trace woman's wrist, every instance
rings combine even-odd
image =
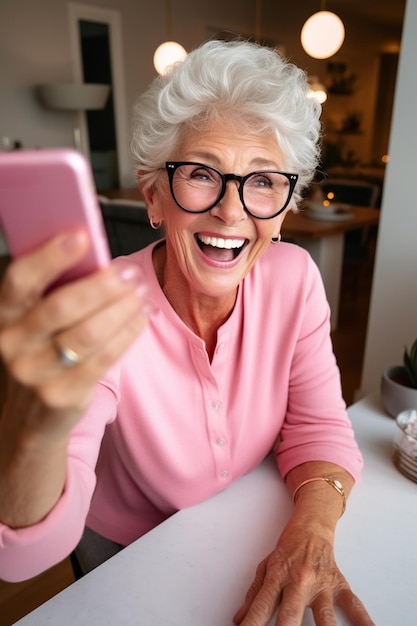
[[[292,495],[293,503],[296,504],[299,494],[300,490],[304,487],[318,481],[323,482],[327,484],[334,489],[340,496],[342,500],[342,507],[340,517],[343,515],[346,509],[346,496],[345,491],[343,485],[340,480],[325,476],[318,476],[309,478],[303,481],[297,486]]]
[[[303,528],[309,528],[309,530],[316,528],[319,533],[327,535],[329,539],[333,537],[337,523],[340,518],[341,509],[338,495],[330,493],[329,487],[315,483],[304,490],[300,490],[300,494],[294,506],[293,515],[294,519],[299,521]]]
[[[313,524],[317,523],[334,532],[337,522],[346,509],[346,501],[354,482],[352,476],[341,467],[331,463],[314,461],[303,464],[294,468],[286,477],[288,488],[294,502],[294,515],[302,519],[304,523]]]

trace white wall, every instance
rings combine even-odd
[[[385,367],[401,363],[404,344],[410,345],[417,336],[417,201],[416,197],[417,177],[417,124],[416,117],[417,95],[417,41],[415,35],[415,26],[417,22],[417,0],[408,0],[402,42],[390,142],[390,162],[387,170],[380,224],[364,362],[360,394],[365,394],[379,387],[381,372]]]

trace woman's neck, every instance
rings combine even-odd
[[[166,246],[159,246],[154,250],[153,259],[154,268],[161,288],[170,304],[182,321],[198,336],[205,342],[208,355],[211,361],[213,356],[217,341],[217,331],[231,315],[236,301],[237,290],[226,297],[215,298],[202,294],[192,293],[187,286],[186,282],[166,271]]]

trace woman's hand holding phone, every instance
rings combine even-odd
[[[0,472],[4,482],[0,481],[0,521],[18,527],[36,523],[50,510],[62,492],[66,470],[66,446],[70,431],[82,416],[90,401],[96,381],[118,360],[146,325],[145,292],[143,278],[135,265],[123,259],[117,260],[105,268],[48,292],[48,287],[64,272],[72,267],[84,256],[89,244],[88,234],[82,231],[60,234],[36,250],[13,261],[6,271],[0,291],[0,353],[10,377],[7,397],[0,423]],[[69,348],[80,357],[78,362],[71,365],[64,363],[60,357],[62,348]]]
[[[82,412],[86,409],[95,383],[120,357],[145,326],[147,318],[143,310],[145,290],[140,270],[130,262],[122,259],[115,261],[108,267],[45,294],[48,288],[60,275],[80,261],[88,246],[88,236],[83,231],[61,234],[37,250],[12,262],[6,272],[0,292],[0,352],[6,366],[16,381],[33,390],[35,397],[50,410]],[[71,364],[63,362],[60,355],[65,348],[78,356],[78,362]]]
[[[132,295],[138,287],[138,269],[119,260],[110,267],[110,253],[90,166],[81,153],[68,149],[42,149],[0,154],[0,220],[11,254],[15,259],[6,276],[0,299],[0,324],[3,328],[0,337],[0,353],[13,376],[21,383],[37,390],[37,396],[50,406],[67,406],[85,408],[92,385],[121,354],[136,333],[141,316],[137,317],[139,300]],[[117,303],[127,297],[125,307]],[[73,283],[70,288],[58,288]]]
[[[81,418],[89,404],[96,382],[122,355],[145,326],[147,319],[144,303],[144,281],[137,266],[125,259],[110,261],[107,243],[88,168],[82,158],[70,151],[41,151],[0,156],[0,217],[13,259],[6,271],[0,289],[0,354],[8,376],[7,395],[0,420],[0,522],[19,528],[37,523],[50,511],[61,494],[65,484],[67,444],[70,431]]]

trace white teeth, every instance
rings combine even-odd
[[[212,237],[204,235],[198,235],[198,237],[204,244],[219,248],[225,248],[229,249],[234,248],[241,248],[244,244],[244,240],[240,239],[226,239],[218,237]]]

